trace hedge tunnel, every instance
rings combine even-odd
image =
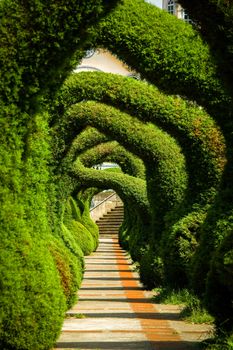
[[[232,138],[232,68],[231,64],[232,58],[232,6],[229,2],[221,1],[180,0],[181,4],[189,11],[194,20],[195,29],[188,25],[140,0],[136,1],[125,0],[101,23],[97,37],[97,46],[105,47],[115,54],[149,81],[159,87],[165,92],[184,95],[189,99],[196,101],[207,109],[210,114],[219,124],[225,137],[227,145],[227,165],[223,174],[220,188],[213,207],[209,211],[201,232],[201,243],[196,254],[195,272],[192,278],[194,288],[201,296],[205,289],[207,276],[213,262],[216,278],[221,270],[224,275],[228,265],[224,266],[224,261],[216,271],[215,258],[214,251],[223,239],[224,254],[232,254],[231,248],[227,249],[224,240],[229,241],[232,236],[232,205],[233,201],[231,180],[233,175]],[[227,291],[225,301],[232,313],[231,301],[233,295]],[[217,280],[216,291],[223,282],[223,290],[228,290],[226,282]],[[212,303],[212,308],[217,310],[218,316],[221,312],[221,306]],[[198,35],[199,30],[204,39],[205,45],[200,39]],[[206,299],[211,300],[211,291]],[[224,302],[223,309],[227,309]],[[211,283],[213,289],[214,280]]]
[[[148,195],[152,210],[152,235],[151,240],[153,255],[149,254],[146,270],[146,275],[150,278],[144,278],[145,274],[143,271],[144,262],[141,263],[141,278],[149,287],[154,284],[152,277],[155,273],[157,282],[163,280],[163,273],[160,267],[158,274],[157,264],[155,261],[155,255],[161,256],[159,245],[162,232],[164,228],[163,221],[166,213],[180,202],[185,199],[186,181],[187,181],[184,166],[184,159],[180,152],[181,165],[177,163],[177,150],[176,156],[172,155],[172,144],[175,145],[171,138],[166,142],[167,134],[159,132],[153,125],[144,125],[140,122],[122,112],[122,117],[119,111],[109,107],[91,102],[87,103],[86,102],[73,106],[64,116],[64,124],[59,120],[59,126],[53,128],[59,132],[59,127],[62,132],[59,138],[64,134],[68,143],[67,147],[69,148],[70,138],[75,136],[76,124],[79,129],[82,124],[82,120],[89,125],[100,128],[101,131],[105,131],[111,138],[115,138],[127,146],[134,152],[136,147],[138,147],[137,154],[143,157],[146,167]],[[175,183],[179,185],[173,188],[175,193],[169,193],[167,186],[176,186]],[[164,180],[168,176],[166,183],[162,185],[157,183],[162,179]],[[170,200],[165,198],[170,195]],[[81,118],[79,115],[81,107]],[[157,171],[161,174],[155,175]],[[160,261],[159,266],[163,265]],[[174,168],[174,159],[176,159]],[[97,172],[96,176],[100,176]],[[166,138],[161,135],[166,135]],[[71,135],[69,134],[70,129]]]
[[[28,2],[16,0],[2,0],[0,4],[0,64],[1,68],[0,91],[0,275],[0,347],[4,350],[47,350],[52,348],[60,332],[65,311],[74,303],[81,282],[84,266],[84,257],[98,246],[98,230],[89,217],[90,199],[97,190],[92,186],[107,187],[115,181],[116,190],[125,192],[125,220],[120,231],[120,241],[140,263],[140,268],[145,284],[165,284],[176,287],[191,284],[216,319],[216,325],[228,334],[232,334],[233,326],[233,255],[232,126],[232,4],[228,1],[179,0],[189,11],[198,25],[194,28],[141,0],[84,0],[58,1],[32,0]],[[70,74],[84,56],[87,49],[100,47],[108,49],[148,82],[100,73]],[[98,157],[117,160],[125,173],[99,172],[88,168]],[[129,203],[140,194],[135,207],[146,203],[151,225],[145,225],[140,214],[133,218]],[[128,196],[126,188],[132,191]],[[114,148],[114,142],[120,144]]]
[[[187,181],[184,158],[180,151],[180,149],[174,140],[165,133],[161,131],[153,125],[146,125],[127,114],[119,111],[112,107],[90,101],[77,104],[70,108],[56,127],[57,132],[60,133],[60,138],[65,134],[68,141],[67,147],[70,148],[69,143],[72,139],[76,129],[83,125],[91,125],[119,141],[123,145],[127,147],[130,151],[143,158],[145,163],[147,176],[147,181],[149,201],[155,203],[155,208],[159,209],[156,214],[161,223],[161,216],[164,216],[165,212],[184,200]]]
[[[146,223],[148,220],[150,210],[146,192],[146,184],[144,180],[136,178],[132,176],[124,174],[118,173],[113,174],[105,171],[101,171],[101,175],[98,170],[90,169],[84,167],[81,162],[77,161],[71,174],[76,177],[79,181],[79,183],[83,184],[87,187],[96,187],[105,189],[110,188],[114,189],[119,195],[122,199],[130,197],[132,205],[137,210],[141,211],[145,219]]]
[[[62,159],[60,167],[65,166],[69,163],[75,160],[79,154],[90,151],[91,153],[91,149],[96,153],[96,157],[99,157],[99,154],[102,154],[102,157],[106,158],[107,162],[107,156],[111,157],[111,158],[114,163],[114,155],[122,169],[122,170],[130,175],[142,178],[145,178],[145,167],[142,160],[126,150],[115,141],[109,141],[108,137],[94,128],[88,127],[78,134],[78,135],[73,142],[71,148]],[[60,150],[57,143],[55,147],[58,151],[57,157],[59,158]],[[99,148],[99,153],[95,151],[95,146]],[[99,159],[100,164],[102,159]],[[59,145],[61,143],[59,139]],[[98,162],[95,164],[99,164]]]
[[[60,228],[56,214],[56,189],[51,176],[51,169],[47,166],[51,161],[48,121],[48,115],[44,102],[54,93],[75,63],[83,56],[88,37],[86,29],[112,8],[116,1],[84,1],[78,5],[76,1],[63,2],[59,1],[33,1],[32,2],[11,1],[1,1],[0,8],[1,27],[0,32],[0,64],[1,68],[0,97],[1,112],[0,121],[1,188],[0,193],[1,211],[0,216],[1,245],[0,264],[1,293],[0,344],[1,349],[47,349],[52,347],[60,331],[66,307],[65,296],[61,287],[61,282],[55,261],[48,249],[48,241],[53,240],[52,234]]]
[[[107,189],[109,186],[115,190],[122,199],[125,205],[124,210],[125,214],[120,236],[119,238],[123,246],[130,251],[132,257],[135,261],[139,261],[145,246],[148,241],[149,234],[151,229],[151,221],[148,202],[146,195],[146,186],[140,181],[131,177],[125,178],[121,175],[112,173],[110,174],[105,171],[98,172],[96,171],[82,172],[82,168],[81,171],[81,177],[79,183],[78,188],[82,188],[90,184],[97,186],[97,184],[99,189]],[[90,128],[84,131],[76,137],[74,142],[76,147],[72,147],[72,153],[75,149],[75,154],[79,155],[79,159],[83,162],[86,167],[92,166],[104,160],[109,160],[120,165],[124,173],[145,179],[145,168],[142,162],[139,158],[127,151],[115,141],[100,144],[85,151],[85,140],[82,136],[87,133],[90,136]],[[135,198],[137,202],[138,200],[145,202],[135,207]],[[90,145],[90,138],[86,140],[86,145]],[[92,136],[98,134],[94,128]],[[142,188],[138,191],[139,188],[144,186],[144,193],[142,193]],[[83,142],[78,142],[80,137]],[[148,207],[145,213],[145,206]],[[96,192],[94,187],[93,193]]]
[[[143,180],[117,173],[108,171],[101,171],[90,169],[84,169],[84,165],[88,167],[92,166],[102,160],[108,160],[123,164],[123,171],[127,174],[132,174],[132,167],[134,172],[137,170],[135,176],[142,175],[142,168],[138,158],[128,152],[116,142],[110,142],[112,143],[101,144],[86,151],[79,156],[79,163],[82,163],[78,170],[79,187],[84,188],[89,185],[94,186],[99,189],[106,189],[110,187],[115,190],[124,202],[124,220],[119,238],[122,246],[129,250],[132,258],[136,261],[140,261],[144,248],[149,242],[151,227],[151,219],[148,200],[146,193],[146,184]],[[102,158],[106,156],[106,149],[108,158]],[[141,166],[138,168],[138,163]],[[78,137],[74,140],[77,141]]]
[[[126,77],[118,76],[109,73],[95,72],[85,72],[74,74],[66,81],[59,94],[58,102],[58,109],[61,111],[76,103],[85,99],[98,101],[118,108],[145,122],[153,122],[178,140],[187,159],[187,164],[188,170],[192,177],[189,184],[190,191],[190,197],[194,198],[201,192],[207,192],[219,185],[225,162],[225,146],[224,139],[219,128],[210,116],[198,106],[174,96],[167,96],[163,94],[155,87],[143,82]],[[203,176],[209,176],[203,184]],[[53,119],[59,118],[58,116]]]
[[[183,206],[183,212],[180,207],[180,219],[177,223],[177,216],[169,218],[170,222],[176,222],[175,226],[168,223],[164,241],[165,246],[164,253],[166,260],[166,266],[172,265],[174,269],[168,267],[169,271],[166,271],[167,281],[179,287],[187,283],[189,266],[200,236],[199,229],[205,218],[210,204],[214,199],[219,185],[226,160],[224,139],[219,128],[210,116],[202,109],[194,104],[183,100],[179,97],[166,96],[147,83],[107,73],[88,72],[73,75],[66,81],[59,94],[57,105],[58,111],[63,111],[71,105],[83,99],[89,99],[103,102],[117,107],[124,111],[128,111],[136,117],[144,121],[150,121],[158,125],[177,139],[186,157],[189,176],[189,183],[187,199]],[[180,279],[173,279],[177,273]],[[174,258],[178,263],[174,265]],[[55,113],[54,120],[58,118]]]
[[[89,149],[85,152],[80,155],[80,160],[84,163],[86,167],[90,167],[91,165],[100,164],[105,161],[109,162],[108,161],[119,164],[118,165],[124,173],[143,179],[145,179],[145,167],[143,161],[137,157],[120,145],[115,141],[110,141],[105,143],[101,143],[94,147]]]

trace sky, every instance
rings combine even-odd
[[[162,8],[162,0],[146,0],[146,1],[151,3],[161,8]]]

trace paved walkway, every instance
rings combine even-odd
[[[140,285],[137,273],[132,271],[132,266],[125,252],[119,246],[117,240],[115,235],[111,238],[101,238],[98,250],[90,256],[86,257],[86,270],[81,288],[79,292],[79,302],[68,313],[69,317],[65,320],[62,332],[55,349],[90,350],[165,350],[185,350],[194,349],[198,343],[206,334],[207,327],[189,325],[178,320],[178,310],[176,306],[155,305],[150,300],[150,292],[143,291]]]

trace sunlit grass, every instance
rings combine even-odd
[[[153,298],[153,301],[157,303],[180,305],[183,307],[180,314],[180,318],[188,322],[197,323],[202,323],[213,324],[214,319],[208,312],[201,303],[202,302],[187,289],[174,290],[163,288],[158,288],[154,290],[156,294]]]

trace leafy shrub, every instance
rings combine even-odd
[[[8,249],[2,250],[0,258],[1,262],[0,268],[1,282],[0,288],[1,290],[0,333],[0,341],[1,349],[44,349],[46,343],[46,347],[51,348],[59,334],[62,324],[66,305],[64,295],[61,288],[59,276],[55,265],[45,243],[38,237],[34,241],[23,231],[21,225],[20,238],[9,241],[8,236]]]
[[[48,114],[44,113],[56,91],[72,68],[83,55],[87,44],[87,27],[95,22],[115,5],[117,1],[83,1],[78,3],[72,0],[67,2],[54,0],[49,2],[42,0],[28,2],[15,0],[0,1],[0,62],[1,68],[0,91],[0,161],[1,165],[0,198],[1,205],[0,222],[1,252],[0,281],[0,345],[1,349],[13,349],[42,350],[52,348],[61,328],[66,304],[56,265],[47,247],[53,233],[59,231],[60,219],[60,202],[58,205],[58,184],[53,183],[54,161],[49,137]]]
[[[156,249],[151,245],[146,245],[144,249],[142,249],[141,254],[141,258],[139,262],[139,266],[140,278],[142,282],[147,288],[151,289],[155,287],[159,287],[163,285],[164,283],[164,271],[163,262],[161,258],[161,256],[158,251],[158,249]]]
[[[59,272],[61,284],[66,298],[67,308],[68,309],[73,306],[77,299],[77,291],[81,284],[83,272],[83,259],[81,253],[79,258],[66,248],[62,242],[57,239],[53,239],[49,244],[49,250],[51,253],[55,262],[58,272]]]
[[[93,237],[87,228],[80,222],[74,219],[75,216],[77,216],[77,208],[76,208],[74,200],[70,197],[67,201],[65,209],[63,218],[63,222],[66,227],[70,232],[73,237],[75,242],[81,249],[84,255],[89,255],[94,249],[95,245]]]
[[[223,239],[221,243],[216,250],[213,256],[211,263],[207,281],[206,305],[209,311],[215,316],[217,325],[222,332],[232,333],[233,329],[233,287],[232,283],[233,277],[233,240],[232,231],[230,231],[228,235]]]
[[[191,257],[198,245],[200,227],[208,209],[208,205],[213,202],[221,177],[225,162],[225,148],[224,139],[219,129],[210,116],[193,103],[187,102],[178,97],[165,96],[154,87],[147,84],[147,83],[105,73],[90,72],[73,75],[66,82],[61,91],[61,105],[67,109],[70,105],[83,99],[90,99],[107,103],[129,112],[142,120],[151,121],[157,124],[177,138],[187,159],[186,168],[189,175],[189,185],[184,203],[170,214],[171,219],[169,224],[166,218],[167,223],[165,232],[159,234],[164,237],[161,250],[162,257],[169,253],[171,264],[166,264],[167,282],[174,283],[173,275],[175,271],[179,271],[180,278],[176,280],[177,286],[181,287],[187,284]],[[162,191],[160,196],[152,179],[156,176],[155,171],[157,166],[152,163],[146,169],[147,177],[148,195],[152,211],[153,230],[163,232],[163,214],[162,205],[164,194],[168,196],[169,192],[167,186],[162,190],[161,178],[165,179],[167,172],[166,166],[162,169],[156,181]],[[175,177],[184,180],[185,175],[180,172]],[[185,249],[176,248],[177,241]],[[168,244],[168,249],[163,253],[164,244]],[[172,184],[171,177],[168,183]],[[172,236],[169,240],[169,231]],[[172,189],[175,193],[175,185]],[[177,239],[173,240],[175,234]]]
[[[225,86],[221,83],[222,75],[218,68],[207,43],[203,42],[198,33],[191,25],[182,21],[162,10],[141,0],[124,0],[118,4],[115,10],[100,23],[96,45],[108,49],[132,69],[139,73],[142,78],[157,86],[168,94],[176,94],[187,97],[188,99],[206,107],[210,114],[220,119],[229,114],[231,107],[231,98],[226,92]],[[211,42],[218,51],[220,58],[218,63],[222,64],[221,58],[225,50],[219,43],[221,41],[229,43],[232,36],[231,29],[232,17],[230,9],[216,1],[214,7],[212,0],[202,4],[196,4],[187,0],[181,0],[190,10],[195,9],[195,15],[201,16],[201,25],[196,27],[201,29],[204,22],[204,28],[211,28],[208,33],[212,38]],[[226,37],[221,25],[218,30],[222,38],[218,40],[219,36],[215,37],[216,29],[216,17],[222,24],[228,34]],[[218,8],[213,15],[212,10],[215,7],[223,7],[227,14],[221,15]],[[226,61],[227,68],[231,59],[231,50],[229,49]],[[214,17],[209,19],[210,11]],[[233,70],[229,67],[228,71]]]
[[[192,262],[193,256],[196,251],[200,237],[200,228],[206,217],[207,208],[203,208],[191,211],[185,216],[178,220],[172,225],[168,225],[168,229],[164,231],[161,244],[161,250],[164,263],[164,267],[165,283],[171,287],[169,288],[181,288],[188,287],[190,279],[192,267]]]

